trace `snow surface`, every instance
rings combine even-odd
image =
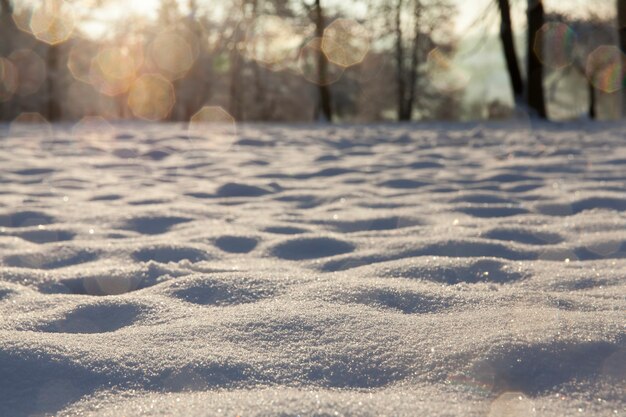
[[[242,126],[233,138],[190,135],[179,125],[124,125],[88,133],[57,125],[53,131],[3,127],[0,136],[0,416],[59,415],[393,416],[610,416],[626,414],[626,131],[623,125],[534,125],[518,122],[500,125]]]

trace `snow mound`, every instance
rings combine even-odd
[[[232,415],[499,416],[622,415],[626,409],[626,335],[624,324],[626,285],[626,146],[621,125],[541,125],[261,126],[240,126],[241,139],[227,152],[215,154],[175,125],[124,124],[106,138],[107,150],[86,145],[61,126],[51,136],[22,138],[0,136],[0,278],[0,416]]]

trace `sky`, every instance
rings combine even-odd
[[[103,7],[100,13],[105,19],[114,21],[122,18],[130,14],[155,18],[160,0],[136,0],[126,1],[116,0]],[[475,22],[480,22],[483,14],[492,0],[453,0],[459,9],[457,17],[457,31],[462,34],[470,28],[476,27]],[[546,11],[584,12],[591,4],[595,8],[608,8],[614,2],[606,0],[544,0]],[[526,0],[512,0],[513,8],[513,16],[514,24],[523,25]],[[364,5],[365,1],[354,1],[355,7],[360,3]],[[497,31],[497,25],[491,25],[490,30]],[[326,0],[330,3],[338,0]],[[184,8],[185,1],[180,1]]]
[[[130,14],[135,15],[141,15],[155,18],[160,0],[135,0],[126,2],[116,1],[110,3],[102,8],[101,15],[108,19],[115,20],[121,18]],[[460,7],[462,11],[459,15],[460,16],[459,23],[460,26],[467,26],[476,15],[475,11],[484,9],[485,5],[491,0],[474,0],[470,2],[463,0],[455,0],[455,3]]]
[[[490,100],[512,101],[509,84],[497,36],[499,29],[499,14],[492,0],[453,0],[459,9],[456,18],[456,30],[459,42],[459,50],[453,62],[463,72],[476,82],[470,83],[466,98],[486,97]],[[93,36],[99,37],[106,33],[108,23],[126,18],[130,15],[141,16],[149,19],[156,18],[160,0],[117,0],[106,3],[99,13],[103,22],[84,29]],[[592,7],[594,11],[612,13],[614,1],[604,0],[544,0],[544,6],[547,13],[559,11],[582,16]],[[513,25],[518,28],[518,33],[524,29],[526,24],[525,16],[527,0],[511,0]],[[365,0],[353,0],[356,15],[363,15],[366,10]],[[340,0],[325,0],[329,6],[335,3],[345,9],[347,2]],[[183,12],[187,1],[180,0]],[[204,0],[199,0],[201,6]],[[90,10],[85,10],[87,16]]]

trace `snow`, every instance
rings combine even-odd
[[[114,130],[79,136],[66,125],[47,130],[0,127],[0,416],[65,415],[221,415],[504,416],[623,415],[626,411],[626,261],[626,144],[623,124],[569,124],[504,123],[491,125],[457,124],[330,126],[242,125],[228,148],[212,146],[210,129],[189,137],[183,125],[118,124]]]

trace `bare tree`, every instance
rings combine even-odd
[[[60,45],[49,45],[46,58],[47,74],[47,96],[46,113],[49,121],[59,121],[62,117],[62,109],[59,101],[60,95],[58,90],[59,66],[59,59]]]
[[[388,29],[393,38],[393,61],[395,65],[396,103],[397,120],[408,121],[412,119],[417,108],[423,109],[424,100],[419,99],[428,97],[429,102],[433,97],[429,92],[429,80],[426,73],[425,63],[429,52],[438,47],[449,52],[454,49],[451,34],[451,25],[454,8],[448,0],[394,0],[386,3],[383,13],[394,17],[387,23]],[[436,98],[430,104],[436,104]]]
[[[16,40],[18,30],[12,18],[13,10],[13,3],[9,0],[0,0],[0,55],[8,54],[13,47]]]
[[[0,0],[0,14],[6,17],[7,16],[11,17],[10,16],[13,10],[10,0]]]
[[[408,121],[412,119],[413,109],[415,101],[416,87],[418,79],[420,28],[422,8],[422,3],[418,0],[410,0],[406,3],[402,0],[397,0],[395,7],[395,18],[394,22],[396,77],[397,99],[397,118],[401,121]],[[402,17],[405,11],[405,6],[410,7],[413,21],[410,35],[405,34],[403,27],[404,23]]]
[[[518,61],[514,40],[509,0],[497,0],[501,18],[500,33],[500,39],[502,43],[503,50],[514,98],[516,105],[520,105],[524,100],[524,85]]]
[[[264,120],[268,115],[268,107],[266,104],[266,90],[262,72],[260,67],[257,63],[253,63],[252,67],[255,89],[254,102],[260,111],[260,112],[254,115]],[[260,7],[259,0],[250,0],[251,4],[251,9],[250,26],[254,26],[258,20],[258,18],[260,11]]]
[[[405,44],[402,18],[404,6],[404,0],[397,0],[396,6],[395,21],[396,78],[398,101],[398,120],[406,121],[411,120],[413,113],[413,106],[415,102],[415,94],[418,74],[417,67],[419,62],[420,20],[422,8],[422,4],[417,0],[413,0],[412,9],[413,25],[412,32],[410,36],[409,45]],[[407,47],[410,50],[407,58]]]
[[[405,116],[405,94],[406,88],[403,67],[404,69],[404,50],[403,41],[402,16],[403,0],[397,0],[395,11],[395,51],[396,71],[397,105],[397,116],[398,120],[403,120]]]
[[[230,70],[229,95],[229,113],[237,120],[243,120],[248,118],[248,110],[245,105],[244,86],[245,81],[244,72],[247,63],[242,55],[242,48],[245,41],[247,32],[253,27],[258,16],[259,0],[238,0],[234,4],[233,14],[237,16],[235,21],[232,23],[233,27],[230,39],[230,50],[229,54]],[[258,69],[254,64],[252,71],[253,71],[255,82],[255,95],[263,94],[263,90]]]
[[[242,101],[242,74],[243,60],[239,50],[240,46],[244,39],[245,13],[245,0],[240,3],[240,11],[241,15],[239,21],[235,24],[232,41],[232,46],[230,52],[230,72],[229,95],[229,113],[237,120],[243,120]]]
[[[333,118],[332,96],[328,82],[328,61],[320,47],[317,51],[317,80],[319,96],[319,104],[316,110],[316,116],[320,116],[330,122]],[[326,25],[325,11],[320,0],[315,0],[311,5],[304,0],[301,1],[315,27],[315,37],[322,39]]]
[[[545,103],[543,83],[543,67],[541,61],[535,52],[534,48],[538,38],[538,33],[544,24],[545,18],[543,4],[542,0],[528,0],[528,8],[527,12],[528,26],[527,75],[528,76],[526,94],[527,102],[530,109],[534,112],[536,116],[542,119],[547,119],[547,113]]]
[[[617,0],[617,18],[619,38],[619,42],[620,48],[623,53],[626,53],[626,0]],[[622,85],[622,117],[626,117],[626,85]]]
[[[8,0],[0,0],[0,36],[3,40],[0,44],[0,55],[4,54],[10,46],[8,44],[11,40],[11,25],[13,22],[11,18],[12,10],[12,3]],[[0,101],[0,120],[8,119],[7,103],[1,100]]]
[[[567,22],[572,29],[577,35],[577,45],[578,53],[574,55],[573,66],[586,80],[589,99],[588,110],[588,115],[590,119],[596,119],[598,115],[597,107],[598,101],[598,92],[592,80],[591,74],[587,74],[587,57],[598,47],[602,45],[614,44],[616,40],[612,22],[609,21],[604,17],[589,10],[588,15],[585,19],[578,19]]]

